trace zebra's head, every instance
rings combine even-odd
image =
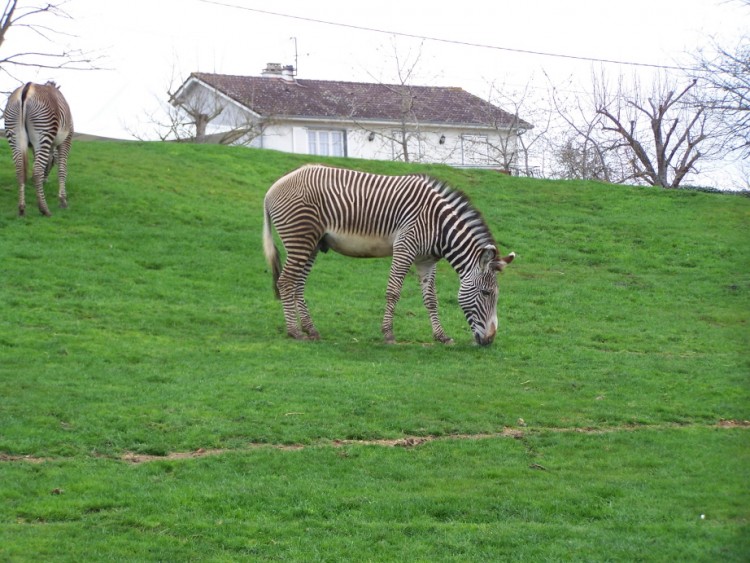
[[[486,346],[493,342],[498,327],[497,312],[498,286],[497,281],[497,272],[501,272],[515,257],[515,252],[501,258],[494,244],[483,247],[474,267],[467,272],[461,279],[458,297],[458,302],[466,317],[476,341],[479,345]]]

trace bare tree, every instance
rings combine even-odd
[[[145,115],[139,122],[139,128],[135,128],[129,125],[125,126],[126,130],[135,138],[142,141],[157,139],[163,141],[191,142],[195,140],[195,134],[193,125],[186,113],[159,98],[155,110],[146,110]]]
[[[486,138],[487,150],[487,158],[498,165],[504,171],[509,173],[518,166],[519,148],[516,136],[510,135],[510,128],[518,129],[519,120],[518,116],[519,110],[525,100],[525,96],[517,96],[510,92],[505,85],[497,86],[493,83],[490,88],[489,103],[487,107],[487,120],[498,134],[494,139]],[[494,108],[494,104],[505,107],[510,105],[515,108],[512,119],[513,123],[508,123],[500,120],[498,115]]]
[[[722,124],[727,140],[727,149],[729,153],[737,153],[742,160],[750,159],[750,36],[745,35],[738,42],[736,47],[731,50],[723,48],[717,44],[710,50],[701,50],[696,57],[697,70],[693,76],[701,81],[706,88],[705,104]]]
[[[410,146],[414,140],[419,144],[419,121],[415,112],[415,103],[416,97],[411,87],[411,81],[422,55],[422,44],[411,61],[411,52],[402,60],[394,43],[394,57],[396,64],[398,81],[398,85],[387,87],[400,99],[400,120],[399,129],[393,132],[394,145],[400,147],[400,154],[394,154],[394,160],[411,161]]]
[[[48,46],[37,50],[0,55],[0,69],[13,77],[11,69],[28,67],[54,69],[87,70],[95,69],[96,58],[81,50],[63,48],[59,45],[62,39],[74,37],[59,29],[60,21],[73,19],[63,8],[65,1],[26,5],[18,0],[7,0],[0,18],[0,52],[6,53],[6,41],[8,37],[15,34],[34,39],[34,44]]]
[[[615,148],[626,151],[631,171],[627,179],[644,182],[650,185],[675,188],[679,186],[688,174],[699,171],[696,166],[701,159],[717,158],[720,151],[721,137],[710,118],[710,113],[697,95],[696,80],[677,88],[668,77],[661,75],[655,78],[649,93],[645,95],[638,81],[634,80],[632,89],[628,91],[622,87],[622,80],[616,94],[611,96],[602,88],[597,88],[596,113],[604,117],[604,131],[620,144]]]
[[[594,111],[595,106],[593,98],[581,95],[568,83],[567,88],[554,87],[548,75],[549,95],[551,105],[557,117],[559,132],[550,139],[553,157],[553,175],[565,179],[598,180],[615,183],[624,181],[624,175],[617,163],[617,148],[619,143],[603,136],[603,116]]]
[[[391,58],[395,64],[395,83],[387,83],[372,75],[373,79],[390,92],[392,98],[398,105],[396,112],[398,122],[389,132],[382,129],[374,130],[366,123],[358,122],[357,115],[362,105],[370,101],[352,99],[350,112],[346,117],[356,123],[362,130],[367,131],[373,141],[377,137],[384,147],[389,147],[393,152],[393,159],[409,162],[421,161],[425,154],[438,155],[445,162],[451,161],[460,151],[470,160],[475,159],[477,164],[495,163],[505,170],[518,170],[518,148],[521,144],[523,159],[522,172],[531,175],[532,167],[528,157],[537,137],[529,138],[519,143],[516,131],[530,129],[530,124],[520,119],[517,111],[508,120],[509,114],[501,111],[489,101],[485,106],[487,123],[492,125],[498,134],[496,139],[491,139],[487,134],[464,135],[455,142],[446,142],[445,136],[430,135],[420,123],[417,89],[414,85],[416,76],[422,56],[423,41],[416,47],[405,49],[396,43],[395,37],[391,43]],[[517,98],[512,105],[520,109],[525,97]],[[428,151],[429,145],[438,150]],[[497,93],[491,91],[491,97]]]
[[[206,89],[196,89],[188,94],[180,93],[180,87],[175,87],[175,74],[173,70],[167,90],[168,100],[157,99],[157,110],[148,112],[144,121],[150,127],[145,131],[128,128],[130,134],[140,140],[156,137],[160,140],[199,143],[232,144],[249,144],[262,133],[264,127],[273,122],[271,118],[260,120],[230,103],[216,92]],[[208,135],[208,125],[220,120],[223,126],[217,133]]]
[[[601,150],[601,146],[588,137],[573,134],[566,137],[562,137],[559,143],[554,148],[554,176],[567,179],[573,179],[596,180],[610,182],[614,175],[612,167],[608,162],[608,151]]]
[[[504,170],[527,176],[538,176],[540,167],[533,162],[538,161],[551,126],[553,113],[549,105],[533,94],[533,85],[530,80],[520,90],[511,88],[506,85],[497,86],[492,83],[488,106],[488,121],[498,134],[492,140],[488,140],[490,151],[490,159],[500,165]],[[510,111],[498,112],[496,108],[506,108]],[[525,119],[520,119],[523,114]]]
[[[209,123],[214,120],[226,110],[226,104],[216,93],[208,91],[201,91],[193,94],[189,97],[176,98],[177,91],[172,86],[167,92],[169,98],[169,116],[177,119],[182,130],[192,128],[194,132],[193,140],[197,143],[206,143],[206,130]],[[177,138],[185,138],[181,136]]]
[[[387,84],[373,77],[389,90],[399,102],[399,124],[388,133],[382,130],[369,132],[379,137],[382,143],[389,144],[393,147],[393,159],[408,162],[422,160],[424,137],[416,111],[415,104],[417,97],[413,88],[414,78],[422,56],[423,40],[416,50],[408,49],[405,53],[401,53],[394,37],[391,44],[392,56],[395,63],[397,83],[393,84]],[[350,116],[354,120],[358,108],[354,107]]]

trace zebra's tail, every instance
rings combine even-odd
[[[280,300],[280,295],[278,287],[278,282],[281,271],[281,263],[279,253],[273,239],[271,218],[267,208],[264,206],[263,239],[263,248],[267,263],[272,270],[273,278],[273,287],[276,298]]]

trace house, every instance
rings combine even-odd
[[[196,124],[197,136],[202,141],[242,144],[294,153],[419,162],[436,162],[469,167],[491,167],[511,171],[516,161],[518,136],[533,125],[459,88],[297,79],[291,66],[270,63],[260,76],[241,76],[194,72],[170,99],[173,105],[187,112]]]

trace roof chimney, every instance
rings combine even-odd
[[[282,68],[281,64],[277,63],[267,63],[266,68],[262,72],[262,77],[281,77]]]
[[[262,72],[262,77],[280,78],[288,82],[294,82],[295,71],[294,66],[290,65],[283,66],[278,63],[267,63],[266,67]]]

